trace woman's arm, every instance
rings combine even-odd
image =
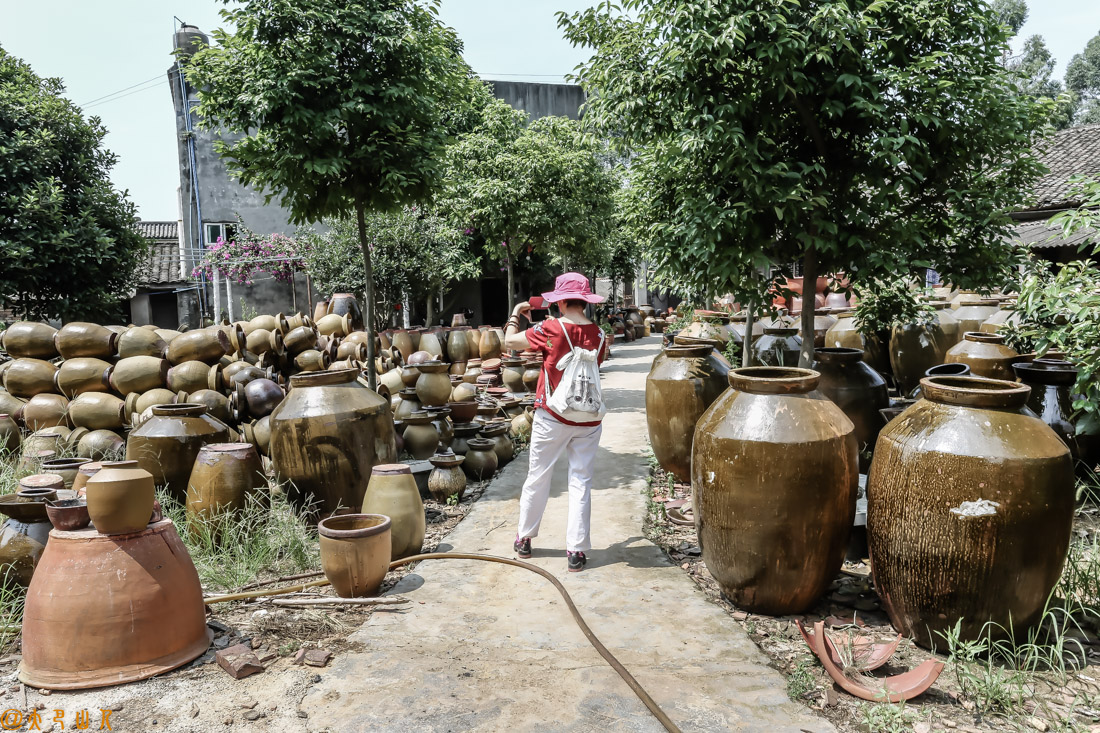
[[[520,329],[520,317],[532,309],[527,300],[516,305],[511,316],[508,320],[505,327],[505,341],[504,345],[505,349],[513,351],[521,351],[529,349],[530,345],[526,337],[526,332]]]

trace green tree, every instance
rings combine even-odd
[[[594,48],[594,55],[577,73],[589,96],[585,120],[631,151],[631,215],[647,228],[648,259],[656,265],[657,276],[694,292],[726,291],[757,305],[789,271],[789,263],[801,260],[807,284],[821,274],[844,271],[857,284],[931,266],[963,286],[994,282],[1011,256],[1001,242],[1011,229],[1007,215],[1042,169],[1032,150],[1049,106],[1014,93],[1013,79],[999,63],[1009,34],[984,0],[929,0],[919,3],[847,0],[811,3],[717,0],[707,3],[668,3],[655,0],[625,0],[622,13],[610,4],[558,19],[571,41]],[[804,332],[812,332],[813,308],[806,308],[801,321]],[[802,363],[812,360],[812,339],[804,340]]]
[[[200,51],[186,66],[187,77],[199,90],[201,123],[242,135],[240,139],[219,149],[238,179],[280,199],[296,223],[316,222],[325,217],[355,217],[363,263],[367,328],[373,336],[375,299],[366,217],[369,211],[387,211],[428,197],[439,180],[442,154],[452,132],[447,122],[456,117],[454,100],[472,98],[477,83],[460,55],[461,46],[453,31],[438,22],[436,1],[421,5],[412,0],[248,0],[221,14],[236,32],[214,31],[219,46]],[[368,342],[368,377],[371,388],[376,385],[373,337]]]
[[[1073,56],[1067,67],[1065,78],[1066,88],[1079,95],[1082,101],[1080,112],[1075,120],[1075,124],[1100,124],[1100,32],[1087,43],[1082,52]]]
[[[612,225],[617,178],[598,144],[584,137],[578,123],[563,117],[546,117],[527,124],[526,114],[496,100],[485,111],[483,123],[475,130],[459,138],[449,151],[447,179],[439,201],[455,225],[482,239],[490,256],[501,261],[507,273],[508,309],[513,309],[515,298],[515,264],[525,251],[545,248],[555,263],[580,269],[595,267],[604,261],[606,252],[601,246]]]
[[[1026,39],[1021,54],[1008,60],[1007,68],[1017,74],[1017,83],[1021,93],[1038,100],[1049,99],[1053,102],[1051,124],[1057,129],[1063,129],[1072,125],[1080,100],[1079,95],[1075,92],[1066,92],[1061,81],[1053,78],[1055,59],[1040,35],[1033,35]]]
[[[1014,36],[1019,33],[1028,18],[1028,9],[1026,0],[994,0],[991,4],[995,19],[1010,30],[1010,36]]]
[[[107,131],[96,116],[86,120],[77,106],[61,96],[64,88],[59,79],[38,77],[28,65],[0,48],[0,271],[0,304],[30,318],[88,319],[108,322],[121,316],[120,302],[126,299],[134,283],[136,270],[146,259],[149,245],[136,229],[135,208],[125,194],[112,189],[108,175],[118,157],[101,146]]]

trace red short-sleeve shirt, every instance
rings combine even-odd
[[[543,367],[540,372],[535,401],[535,407],[544,409],[562,423],[577,426],[597,426],[600,422],[575,423],[562,418],[546,407],[547,387],[547,379],[549,375],[549,393],[553,392],[559,384],[562,372],[555,368],[558,360],[570,352],[569,346],[563,335],[563,328],[568,329],[568,337],[574,346],[589,350],[596,349],[601,343],[602,329],[596,324],[581,325],[564,322],[558,319],[548,319],[535,324],[526,330],[525,334],[531,350],[542,352],[544,359]],[[603,362],[607,352],[605,347],[599,355],[599,364]]]

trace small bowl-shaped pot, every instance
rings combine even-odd
[[[63,531],[73,531],[82,529],[90,524],[90,517],[85,499],[77,499],[60,500],[47,504],[46,509],[47,516],[54,528]]]
[[[474,401],[469,401],[465,402],[450,402],[446,405],[451,411],[451,418],[456,423],[467,423],[472,422],[477,414],[478,407],[478,403]]]
[[[385,515],[373,514],[349,514],[328,517],[318,524],[321,558],[324,574],[340,597],[372,597],[377,595],[389,566],[391,555],[391,519]]]

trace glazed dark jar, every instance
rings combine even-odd
[[[926,370],[933,366],[944,363],[946,354],[951,345],[949,339],[937,321],[896,325],[891,332],[889,340],[889,362],[902,394],[906,394],[919,384]]]
[[[962,340],[948,350],[945,357],[945,363],[962,363],[968,365],[972,374],[982,377],[1012,381],[1016,378],[1012,365],[1019,359],[1019,353],[1005,344],[1005,338],[1000,335],[971,331],[964,334]]]
[[[358,381],[358,369],[294,374],[287,395],[270,416],[270,451],[275,470],[281,482],[287,482],[289,496],[299,506],[315,506],[320,512],[333,513],[340,507],[356,509],[361,506],[373,465],[396,461],[396,437],[388,401]]]
[[[876,584],[895,629],[926,647],[945,645],[941,635],[961,621],[962,641],[983,637],[992,621],[994,636],[1014,628],[1017,636],[1037,621],[1061,572],[1068,547],[1074,508],[1074,480],[1069,451],[1057,434],[1025,407],[1031,388],[1017,383],[973,377],[932,377],[921,380],[923,398],[890,423],[880,433],[868,481],[868,537]]]
[[[880,410],[889,407],[890,403],[885,379],[863,361],[863,350],[854,348],[821,348],[815,350],[816,362],[813,368],[821,374],[818,390],[837,405],[854,424],[857,443],[861,452],[860,471],[866,471],[870,462],[862,456],[868,451],[872,451],[883,422]]]
[[[778,327],[765,327],[763,336],[756,340],[752,346],[752,362],[754,366],[787,367],[797,367],[801,348],[802,341],[798,334],[798,328]]]
[[[800,368],[752,367],[729,371],[730,388],[704,414],[696,427],[692,452],[692,482],[696,527],[706,566],[724,592],[737,606],[750,612],[777,615],[799,613],[812,605],[835,577],[844,558],[853,521],[858,480],[858,452],[854,426],[840,408],[817,390],[820,373]]]
[[[1071,363],[1057,360],[1037,359],[1031,362],[1016,362],[1012,367],[1020,382],[1030,387],[1031,391],[1026,405],[1063,440],[1069,449],[1076,469],[1088,469],[1077,465],[1080,454],[1075,425],[1072,418],[1074,412],[1072,390],[1077,378],[1078,371]]]
[[[126,442],[126,461],[137,461],[139,467],[152,474],[156,485],[166,487],[169,493],[182,504],[185,503],[189,479],[200,450],[205,444],[230,442],[229,427],[207,413],[205,405],[196,403],[154,405],[151,409],[153,416],[131,432]]]
[[[698,420],[710,406],[728,387],[729,364],[708,344],[688,346],[677,345],[665,348],[654,360],[646,380],[646,413],[649,437],[654,454],[661,467],[682,482],[690,482],[692,440]]]

